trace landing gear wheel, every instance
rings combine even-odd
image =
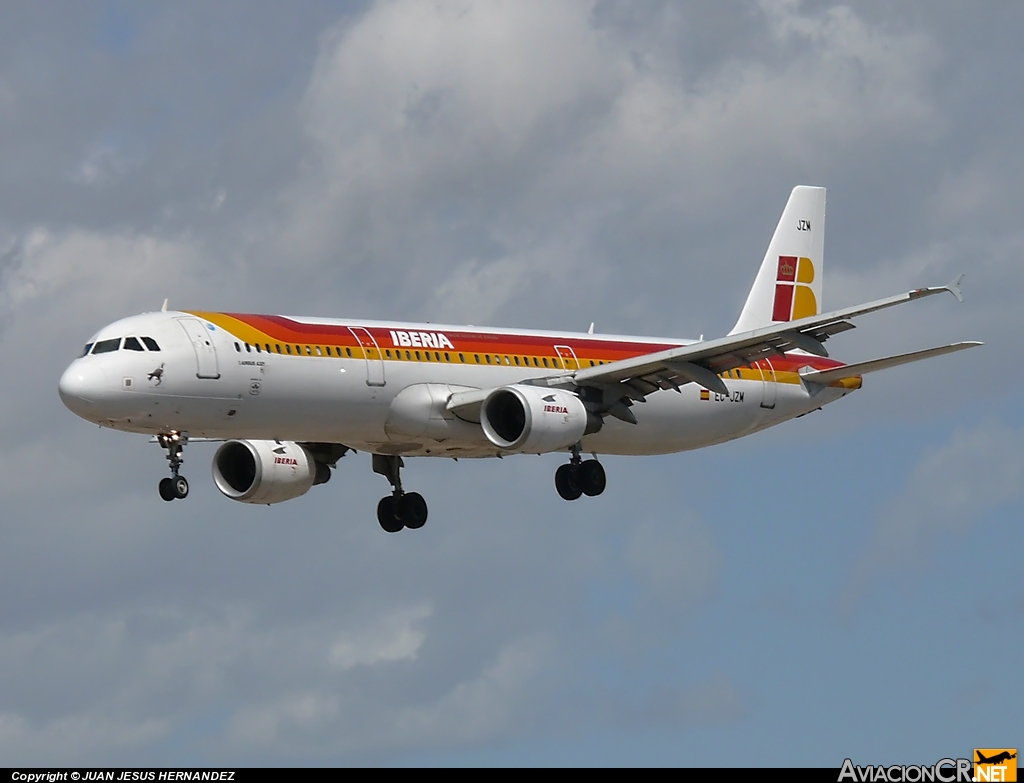
[[[581,495],[583,491],[580,485],[579,476],[579,472],[577,466],[572,464],[564,464],[557,469],[555,475],[555,484],[558,494],[565,500],[570,501],[578,499]]]
[[[424,499],[419,493],[412,492],[405,494],[398,499],[397,505],[398,515],[406,527],[410,529],[421,529],[427,520],[428,512],[427,504]]]
[[[578,474],[578,483],[581,488],[583,493],[591,497],[602,494],[606,487],[606,475],[602,465],[596,459],[584,461],[579,467]]]
[[[378,522],[383,530],[389,533],[396,533],[401,531],[405,525],[396,512],[398,511],[398,505],[394,496],[386,496],[378,502],[377,513]]]
[[[179,499],[183,499],[187,497],[189,490],[189,486],[187,480],[181,476],[177,476],[172,481],[174,496]]]
[[[170,501],[174,500],[176,496],[173,479],[166,477],[159,482],[159,493],[161,498],[165,501]]]

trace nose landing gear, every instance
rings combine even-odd
[[[159,493],[161,498],[166,501],[170,501],[187,497],[189,490],[188,481],[177,472],[183,462],[182,453],[188,439],[188,435],[177,431],[157,434],[158,444],[168,452],[167,458],[172,476],[162,479],[159,484]]]
[[[423,497],[418,493],[413,492],[407,493],[401,487],[400,470],[405,464],[399,456],[373,454],[372,459],[373,471],[385,476],[393,487],[393,495],[382,498],[378,504],[377,511],[378,522],[386,532],[397,533],[404,528],[415,529],[422,528],[427,519],[428,513],[427,505]]]
[[[568,501],[577,500],[581,495],[594,496],[602,494],[606,486],[606,475],[603,467],[596,458],[582,461],[580,455],[580,445],[576,444],[572,449],[572,456],[569,463],[560,466],[555,472],[555,486],[559,496]]]

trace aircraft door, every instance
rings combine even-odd
[[[766,358],[757,362],[757,366],[760,371],[763,383],[763,397],[760,407],[766,409],[774,409],[776,404],[777,389],[775,372],[770,360]]]
[[[381,352],[374,338],[364,327],[348,327],[350,331],[356,339],[363,350],[366,361],[367,377],[366,382],[368,386],[385,386],[384,364]]]
[[[195,318],[181,318],[177,320],[188,336],[195,353],[197,364],[197,377],[201,379],[216,379],[220,378],[217,355],[212,336],[203,323]]]
[[[579,364],[576,356],[572,348],[566,345],[556,345],[554,347],[558,355],[561,359],[565,369],[570,370],[575,370],[579,369]]]

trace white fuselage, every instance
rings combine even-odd
[[[61,399],[78,416],[104,426],[136,433],[186,432],[192,437],[334,443],[378,454],[469,457],[497,456],[502,452],[481,436],[479,423],[456,420],[444,438],[415,437],[389,426],[396,396],[410,386],[436,383],[435,390],[489,389],[545,377],[559,376],[584,365],[586,355],[616,350],[636,354],[691,342],[682,340],[323,319],[290,319],[291,323],[354,335],[355,352],[298,342],[281,345],[279,338],[238,333],[226,315],[160,311],[126,318],[101,329],[90,344],[134,336],[141,350],[124,348],[85,355],[71,363],[60,382]],[[674,391],[658,391],[631,406],[636,425],[607,416],[600,431],[583,438],[583,451],[605,454],[640,455],[685,451],[733,439],[812,411],[848,393],[850,389],[804,385],[795,372],[784,373],[764,361],[751,369],[722,375],[730,394],[712,393],[691,382]],[[550,367],[532,358],[504,353],[516,339],[550,347]],[[448,335],[445,342],[423,345],[427,335]],[[805,359],[809,366],[815,357],[790,354],[788,364]],[[406,335],[425,335],[416,341],[425,358],[411,344]],[[494,347],[481,358],[479,345]],[[141,337],[160,349],[149,350]],[[360,355],[360,340],[369,347]]]

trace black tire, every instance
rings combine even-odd
[[[601,495],[606,487],[606,475],[602,465],[596,460],[587,460],[580,465],[579,476],[579,484],[584,494],[591,497]]]
[[[398,515],[407,529],[417,529],[422,528],[427,519],[428,513],[427,505],[423,497],[418,493],[413,492],[404,494],[399,500],[398,505]]]
[[[187,481],[184,477],[178,476],[172,480],[172,487],[176,498],[183,499],[187,497],[189,490],[189,486]]]
[[[170,501],[175,500],[176,496],[173,482],[171,478],[165,476],[159,483],[159,493],[161,498],[165,501]]]
[[[569,502],[577,499],[581,496],[582,492],[579,482],[578,471],[575,465],[569,464],[564,464],[557,469],[555,475],[555,484],[558,495]]]
[[[396,499],[392,496],[386,496],[378,502],[377,515],[378,521],[381,527],[385,532],[392,533],[400,532],[403,528],[404,524],[397,514],[397,506]]]

